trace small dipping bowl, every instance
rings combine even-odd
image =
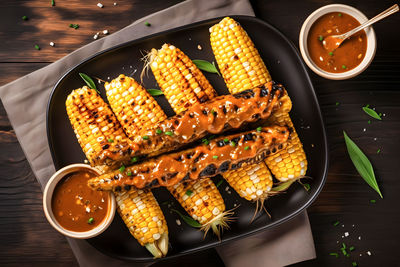
[[[53,213],[52,206],[52,200],[53,194],[57,184],[65,177],[72,173],[80,171],[84,171],[93,172],[100,175],[99,171],[86,164],[71,164],[59,170],[51,177],[46,186],[44,191],[43,200],[43,207],[45,215],[50,224],[58,231],[62,234],[69,237],[80,239],[86,239],[94,237],[100,234],[106,230],[113,220],[115,214],[116,208],[116,203],[114,195],[110,190],[109,194],[109,198],[108,211],[106,216],[101,223],[94,228],[88,231],[79,232],[68,230],[59,224],[55,217]]]
[[[376,46],[377,46],[375,32],[371,26],[364,29],[367,36],[367,48],[365,56],[359,65],[352,69],[341,73],[334,73],[323,70],[316,65],[311,58],[308,49],[307,40],[311,26],[322,16],[328,13],[337,12],[345,13],[353,17],[361,24],[369,19],[360,11],[350,6],[341,4],[333,4],[331,5],[323,6],[312,13],[305,21],[302,26],[299,37],[299,43],[300,51],[304,60],[308,67],[321,77],[334,80],[342,80],[354,77],[363,72],[370,64],[375,56]]]

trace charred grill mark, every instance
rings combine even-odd
[[[215,165],[213,164],[211,164],[207,166],[200,172],[199,176],[200,178],[202,177],[206,177],[211,176],[215,174],[217,169]]]
[[[222,172],[221,173],[225,172],[229,170],[230,161],[226,161],[222,163],[218,169],[218,172]]]
[[[107,144],[103,146],[102,149],[104,150],[109,148],[110,147],[109,144]]]
[[[201,158],[201,156],[202,158],[205,154],[201,152],[193,161],[195,163],[197,163]]]

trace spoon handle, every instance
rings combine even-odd
[[[388,16],[399,11],[399,6],[396,4],[386,10],[382,12],[374,17],[355,28],[342,35],[343,37],[343,39],[345,39],[349,37],[355,33],[369,26],[378,21],[379,21]]]

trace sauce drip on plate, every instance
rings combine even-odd
[[[87,182],[89,179],[97,176],[95,173],[83,171],[77,171],[63,178],[57,185],[54,191],[52,199],[52,211],[58,223],[64,228],[71,231],[82,232],[88,231],[94,228],[101,223],[106,218],[110,203],[108,192],[93,191],[87,186]]]
[[[362,61],[364,59],[367,47],[367,37],[364,30],[360,31],[344,41],[336,50],[332,51],[326,50],[323,45],[324,39],[328,36],[342,34],[360,25],[360,23],[353,17],[345,13],[333,12],[322,16],[311,26],[308,37],[307,43],[308,47],[308,51],[313,62],[320,68],[328,72],[337,73],[342,73],[353,69],[359,65]]]

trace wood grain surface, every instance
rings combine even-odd
[[[400,55],[399,36],[400,14],[396,14],[374,26],[378,41],[375,59],[369,68],[356,78],[344,81],[332,81],[321,78],[309,71],[323,114],[328,136],[330,155],[330,165],[327,183],[317,200],[308,210],[317,252],[317,259],[293,265],[298,266],[350,266],[354,260],[361,266],[398,266],[397,244],[400,239],[400,215],[398,206],[400,198],[400,181],[398,177],[400,142]],[[105,7],[101,9],[95,5],[100,1],[56,1],[56,7],[51,7],[50,1],[26,0],[2,0],[0,4],[0,86],[42,67],[93,41],[93,35],[106,29],[112,33],[141,17],[175,4],[179,0],[135,1],[101,1]],[[0,266],[77,266],[76,261],[64,237],[56,232],[47,222],[42,211],[42,193],[10,125],[4,107],[0,105]],[[320,7],[334,2],[319,0],[294,1],[284,0],[278,1],[252,0],[252,4],[257,16],[278,28],[297,46],[299,33],[302,23],[311,12]],[[379,185],[385,198],[381,199],[360,177],[348,157],[343,138],[344,129],[366,154],[373,164]],[[200,266],[219,266],[223,265],[213,249],[161,265]],[[353,0],[342,2],[361,9],[369,18],[392,5],[393,1]],[[385,114],[382,121],[373,120],[361,110],[366,103]],[[349,258],[330,256],[331,251],[339,253],[342,242],[356,247]],[[71,22],[81,26],[76,30],[68,27]],[[25,14],[30,19],[25,22],[21,19]],[[55,47],[48,46],[51,41],[56,43]],[[41,50],[34,49],[35,43],[40,46]],[[339,225],[333,226],[334,221],[340,221]],[[375,205],[369,200],[376,200]]]

